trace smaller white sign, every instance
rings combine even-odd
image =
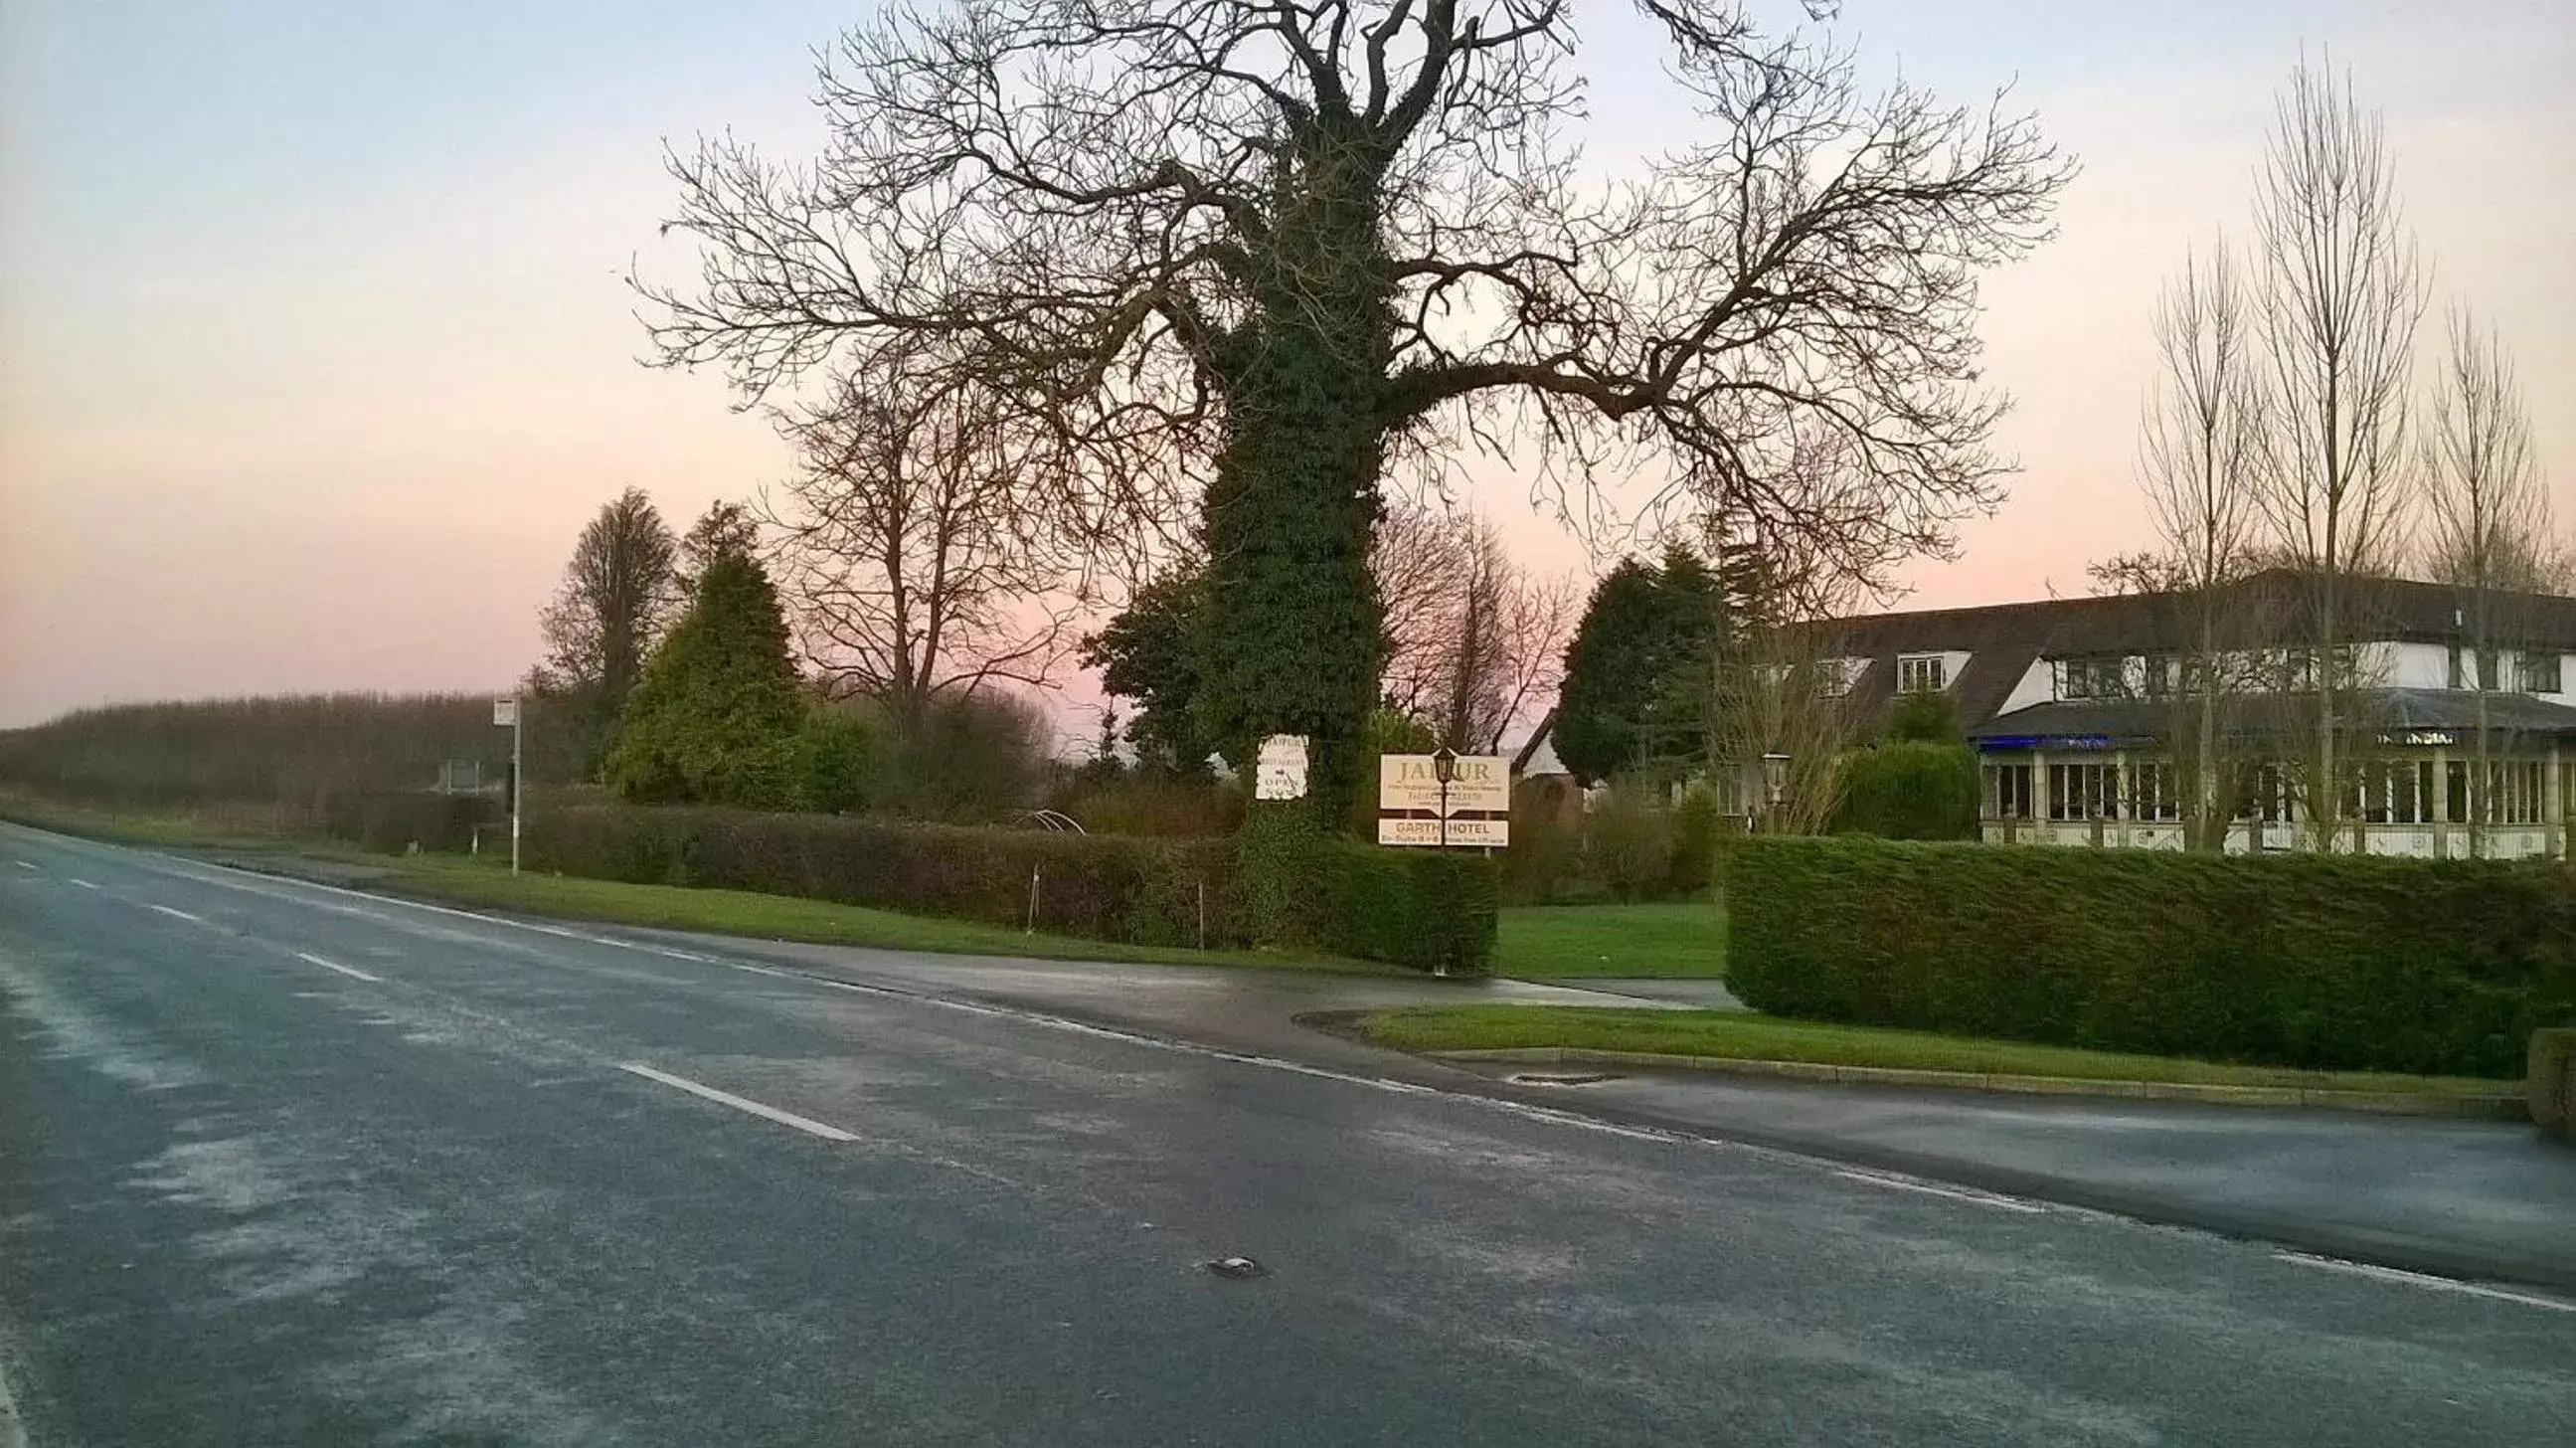
[[[519,701],[515,698],[495,699],[493,706],[493,725],[501,727],[515,726],[518,721]]]
[[[1260,745],[1256,766],[1255,798],[1262,800],[1292,800],[1305,797],[1308,787],[1308,741],[1306,736],[1280,734],[1266,737]]]
[[[1447,821],[1445,844],[1452,848],[1503,848],[1508,846],[1509,820],[1502,818],[1452,818]],[[1382,818],[1378,821],[1378,843],[1383,846],[1436,847],[1444,842],[1439,818]]]

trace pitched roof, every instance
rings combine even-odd
[[[1823,652],[1869,661],[1852,685],[1851,706],[1861,717],[1876,718],[1894,694],[1897,655],[1922,652],[1965,652],[1971,657],[1949,687],[1959,719],[1971,725],[1994,717],[2035,661],[2092,654],[2144,654],[2179,648],[2187,635],[2189,595],[2167,593],[2079,597],[1962,608],[1909,611],[1819,621],[1793,626]],[[2455,643],[2469,640],[2474,592],[2450,585],[2384,578],[2347,579],[2344,632],[2357,639]],[[2238,626],[2280,643],[2314,635],[2315,602],[2309,575],[2285,567],[2254,574],[2229,588],[2229,610]],[[2576,652],[2576,596],[2503,593],[2488,596],[2501,617],[2498,636]]]
[[[2039,703],[2001,715],[1965,730],[1970,741],[1990,749],[2049,744],[2104,748],[2147,743],[2165,736],[2172,728],[2175,704],[2171,699],[2133,698]],[[2466,690],[2377,689],[2355,691],[2353,712],[2377,733],[2429,731],[2469,734],[2478,729],[2480,695]],[[2576,740],[2576,710],[2523,695],[2495,692],[2484,697],[2486,724],[2490,733]],[[2306,718],[2299,702],[2313,695],[2272,696],[2265,712],[2276,718]],[[2239,732],[2252,736],[2266,731],[2251,726]]]

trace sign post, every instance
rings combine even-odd
[[[513,697],[494,700],[493,722],[496,727],[511,727],[513,734],[509,794],[511,834],[511,872],[515,875],[520,872],[521,832],[522,759],[523,730],[520,699]]]
[[[1258,748],[1255,775],[1255,798],[1261,800],[1293,800],[1305,797],[1308,789],[1309,761],[1307,736],[1279,734],[1265,737]]]

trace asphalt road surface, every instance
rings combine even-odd
[[[981,1007],[838,986],[753,962],[374,899],[0,828],[0,1435],[43,1444],[536,1443],[1538,1444],[1921,1443],[2564,1444],[2576,1440],[2576,1312],[2547,1296],[2360,1269],[2239,1242],[1289,1063],[1244,1059]],[[1227,1278],[1202,1264],[1239,1253],[1264,1273]]]

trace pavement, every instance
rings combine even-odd
[[[842,980],[741,947],[412,906],[11,828],[0,830],[0,1387],[34,1443],[356,1443],[2563,1443],[2576,1436],[2576,1305],[2553,1293],[2413,1276],[1778,1150],[1648,1128],[1484,1092],[1453,1069],[1380,1054],[1370,1071],[1084,1020],[1027,1003],[1090,991],[1048,970],[960,989],[954,961],[888,956],[882,981]],[[1308,983],[1247,980],[1246,1041]],[[1215,1014],[1163,967],[1165,1012]],[[1202,1265],[1238,1253],[1260,1266],[1239,1280]]]

